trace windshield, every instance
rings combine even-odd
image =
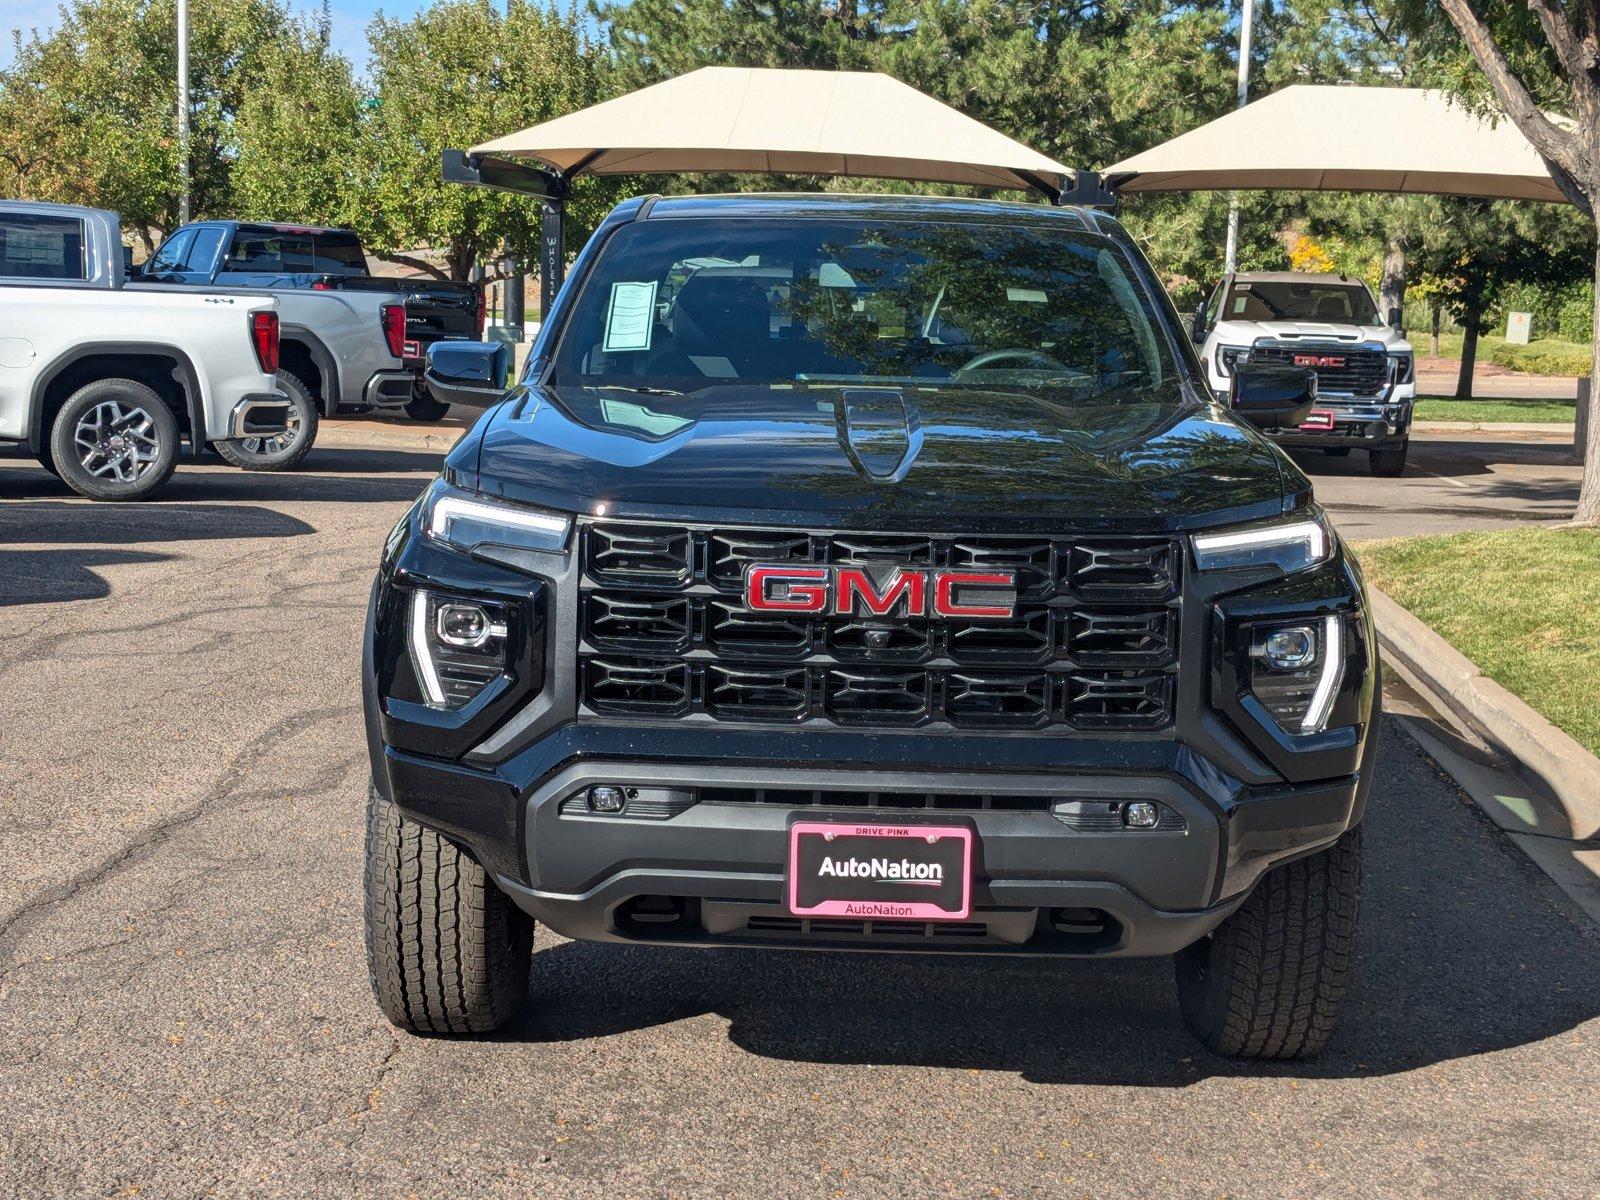
[[[1156,315],[1121,251],[1108,239],[1055,227],[819,220],[669,218],[626,225],[608,240],[555,350],[552,385],[689,392],[736,383],[776,386],[895,383],[932,387],[1033,388],[1061,398],[1150,400],[1152,391],[1175,380],[1176,370]]]
[[[1284,320],[1300,320],[1362,325],[1378,324],[1375,306],[1367,287],[1359,282],[1240,281],[1233,285],[1222,319],[1263,321]]]

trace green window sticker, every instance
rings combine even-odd
[[[657,281],[645,282],[626,281],[613,283],[606,315],[603,349],[606,353],[645,350],[650,349],[653,331]]]

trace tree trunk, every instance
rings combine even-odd
[[[1591,367],[1588,407],[1588,422],[1583,477],[1574,520],[1589,525],[1600,525],[1600,216],[1596,216],[1597,236],[1595,273],[1596,295],[1592,326]]]
[[[1406,285],[1406,249],[1404,240],[1399,234],[1390,236],[1383,261],[1380,285],[1380,315],[1386,322],[1391,309],[1399,309],[1403,319]]]
[[[1432,357],[1438,357],[1440,353],[1440,342],[1442,305],[1436,302],[1431,305],[1431,344],[1430,353]]]
[[[1459,400],[1472,400],[1473,379],[1481,316],[1475,305],[1466,312],[1464,339],[1455,398]]]

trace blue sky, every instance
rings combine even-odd
[[[336,49],[350,58],[359,70],[364,66],[366,58],[365,27],[380,7],[387,16],[407,18],[423,6],[427,0],[387,0],[364,3],[360,0],[337,0],[331,7],[333,22],[333,40]],[[0,0],[0,66],[9,65],[12,58],[11,30],[52,27],[57,21],[59,0]],[[291,1],[294,7],[308,13],[315,12],[317,5]]]

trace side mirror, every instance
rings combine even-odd
[[[1403,313],[1400,307],[1392,307],[1387,310],[1386,319],[1387,325],[1403,335],[1404,331],[1402,327],[1403,323]]]
[[[133,251],[131,247],[125,245],[121,247],[121,261],[124,278],[130,278],[135,275],[133,259]]]
[[[1203,344],[1206,338],[1205,319],[1205,303],[1203,300],[1197,307],[1193,316],[1190,331],[1190,337],[1192,342],[1197,345]]]
[[[1256,363],[1238,363],[1235,368],[1230,395],[1230,408],[1237,414],[1262,429],[1294,428],[1305,421],[1316,399],[1317,383],[1314,371],[1278,364]]]
[[[424,379],[428,390],[435,400],[446,405],[459,404],[474,407],[488,407],[497,402],[505,390],[510,363],[509,346],[488,342],[445,341],[429,345]]]

